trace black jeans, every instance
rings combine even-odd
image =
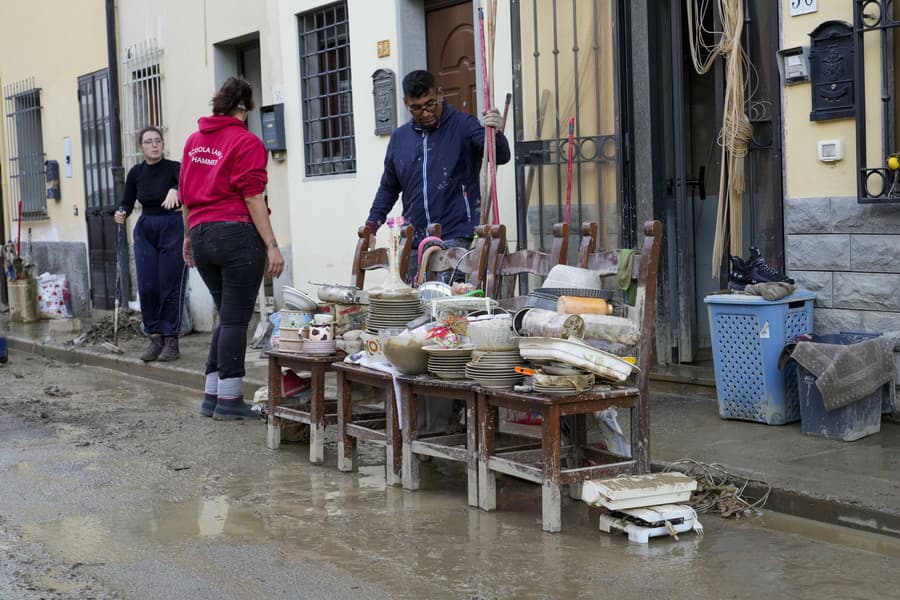
[[[252,223],[234,222],[213,222],[196,225],[189,231],[194,260],[201,277],[209,290],[219,314],[219,325],[214,331],[208,356],[205,373],[217,372],[221,379],[240,377],[245,375],[245,358],[248,326],[253,314],[255,303],[266,265],[266,252],[264,243]]]

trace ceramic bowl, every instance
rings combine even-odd
[[[428,354],[422,349],[423,343],[411,336],[393,336],[384,343],[383,352],[388,361],[400,372],[407,375],[423,374],[427,372],[427,364]]]

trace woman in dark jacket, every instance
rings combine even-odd
[[[163,135],[158,128],[150,126],[142,129],[137,138],[144,160],[129,171],[126,179],[124,197],[114,217],[116,224],[123,224],[133,210],[136,200],[141,202],[142,212],[134,229],[134,250],[137,279],[144,331],[149,335],[149,345],[141,357],[142,361],[173,361],[180,357],[178,339],[180,334],[187,270],[182,255],[182,242],[184,231],[178,196],[178,186],[180,163],[163,157],[164,147]]]

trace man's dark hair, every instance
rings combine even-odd
[[[434,76],[429,72],[425,70],[415,70],[405,76],[402,83],[403,92],[405,97],[413,98],[417,98],[425,96],[431,92],[438,90]]]

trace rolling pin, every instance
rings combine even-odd
[[[570,296],[562,296],[558,298],[557,307],[557,311],[566,314],[595,314],[608,315],[612,314],[613,307],[605,300],[601,298],[597,298]]]

